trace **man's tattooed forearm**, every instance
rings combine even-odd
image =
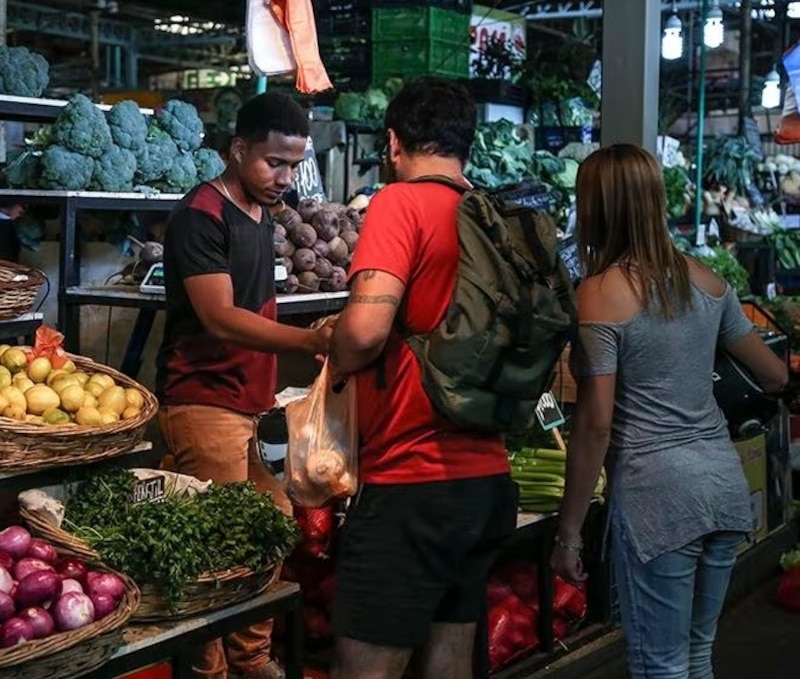
[[[366,295],[351,295],[349,299],[349,303],[360,304],[386,304],[398,307],[400,301],[396,296],[390,295],[378,295],[374,296]]]

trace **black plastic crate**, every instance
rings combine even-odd
[[[491,103],[502,104],[525,107],[528,97],[528,90],[524,87],[505,80],[478,78],[461,81],[463,85],[468,89],[477,103]]]
[[[365,38],[357,38],[348,37],[344,38],[320,38],[320,55],[328,73],[343,76],[347,76],[352,73],[363,73],[370,67],[371,59],[371,41]]]
[[[346,38],[369,38],[371,34],[372,18],[370,9],[346,9],[341,11],[322,11],[317,13],[315,17],[318,35],[321,39]]]
[[[431,0],[427,1],[423,0],[374,0],[370,3],[373,8],[400,8],[433,7],[465,13],[471,13],[474,4],[472,0]]]

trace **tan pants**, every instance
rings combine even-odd
[[[203,481],[208,480],[224,483],[252,480],[260,491],[270,493],[279,508],[291,516],[291,505],[283,489],[283,484],[269,472],[258,455],[253,418],[220,408],[200,405],[162,407],[158,415],[158,422],[171,456],[171,464],[177,472],[193,476]],[[247,628],[198,648],[191,659],[195,676],[211,679],[227,679],[228,667],[235,672],[246,675],[269,662],[272,620]]]

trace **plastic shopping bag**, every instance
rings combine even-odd
[[[286,420],[289,434],[286,464],[287,493],[295,505],[306,507],[319,507],[332,500],[353,496],[357,490],[358,440],[356,393],[356,383],[351,379],[340,389],[331,384],[329,367],[326,361],[320,375],[312,386],[307,397],[286,405]]]

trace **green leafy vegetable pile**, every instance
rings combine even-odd
[[[749,294],[749,276],[747,271],[732,253],[722,246],[706,249],[698,250],[693,253],[698,260],[727,281],[739,296]]]
[[[55,190],[125,192],[148,188],[171,193],[185,193],[200,181],[215,178],[224,168],[224,163],[215,150],[201,148],[204,128],[196,109],[191,104],[172,99],[148,121],[134,101],[124,101],[116,104],[105,114],[84,95],[78,94],[69,101],[51,127],[43,127],[27,143],[27,149],[10,162],[6,172],[10,188]]]
[[[299,532],[295,522],[280,511],[269,496],[258,492],[253,483],[212,484],[207,491],[188,498],[171,495],[160,502],[133,504],[129,501],[137,478],[127,470],[114,470],[95,475],[79,485],[66,502],[65,528],[88,543],[109,566],[127,574],[140,585],[154,585],[170,606],[179,601],[186,585],[205,572],[222,571],[242,566],[256,570],[275,563],[289,554],[299,540]]]
[[[349,122],[356,122],[381,124],[389,104],[391,100],[401,88],[403,83],[401,79],[393,78],[387,81],[382,88],[371,88],[363,92],[344,92],[337,97],[334,106],[334,111],[337,118]]]

